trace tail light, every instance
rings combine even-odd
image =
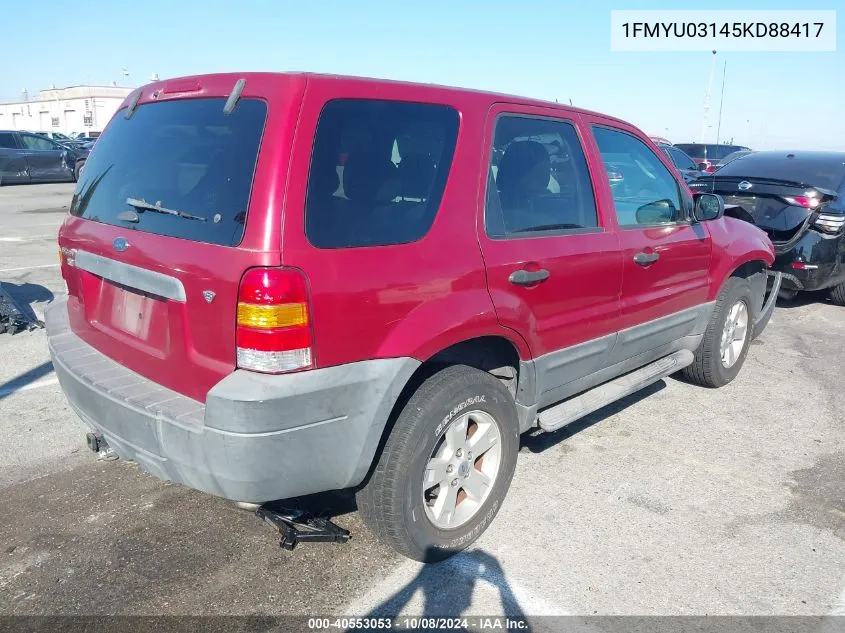
[[[814,227],[819,231],[830,234],[835,234],[840,232],[845,226],[845,214],[820,213],[814,222]]]
[[[717,167],[713,164],[709,164],[705,167],[704,171],[707,173],[715,173],[717,169]]]
[[[307,280],[299,271],[287,268],[253,268],[245,273],[240,284],[237,311],[237,364],[239,368],[265,373],[282,373],[314,367],[313,341]]]
[[[808,209],[815,209],[819,207],[821,203],[820,199],[816,197],[806,196],[786,196],[783,198],[789,205],[798,206]]]

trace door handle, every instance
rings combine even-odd
[[[509,277],[510,283],[517,285],[530,285],[541,282],[549,278],[550,274],[548,270],[542,269],[535,271],[530,271],[522,269],[513,272]]]
[[[657,261],[660,257],[658,253],[650,253],[640,252],[635,255],[633,259],[636,264],[643,266],[647,266]]]

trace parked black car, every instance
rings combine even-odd
[[[695,180],[704,173],[698,167],[693,159],[689,157],[686,153],[674,146],[663,143],[657,143],[657,145],[667,156],[684,178],[687,184]]]
[[[735,159],[719,169],[715,174],[706,176],[689,185],[694,190],[712,191],[723,196],[727,213],[755,224],[768,234],[774,245],[777,257],[773,269],[783,271],[782,296],[792,298],[797,292],[830,289],[833,302],[845,306],[845,160],[845,152],[793,151],[757,151]]]
[[[29,132],[0,130],[0,184],[55,182],[66,181],[76,181],[89,153],[89,149],[73,144],[61,144],[51,139]]]

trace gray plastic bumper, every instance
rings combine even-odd
[[[90,428],[100,431],[121,458],[136,461],[147,473],[232,500],[262,502],[354,486],[361,482],[370,467],[388,417],[404,385],[420,363],[412,358],[378,359],[293,374],[274,376],[236,370],[211,389],[204,404],[157,384],[116,363],[80,339],[68,327],[66,299],[52,304],[45,314],[49,346],[56,374],[72,408]]]

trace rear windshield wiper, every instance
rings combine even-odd
[[[207,218],[195,215],[182,211],[170,209],[163,207],[159,200],[154,204],[141,199],[127,198],[125,203],[133,207],[138,211],[148,211],[181,217],[188,219],[203,221],[207,221]],[[133,217],[129,217],[130,211],[124,218],[122,213],[120,219],[128,221],[138,221],[137,214]]]

